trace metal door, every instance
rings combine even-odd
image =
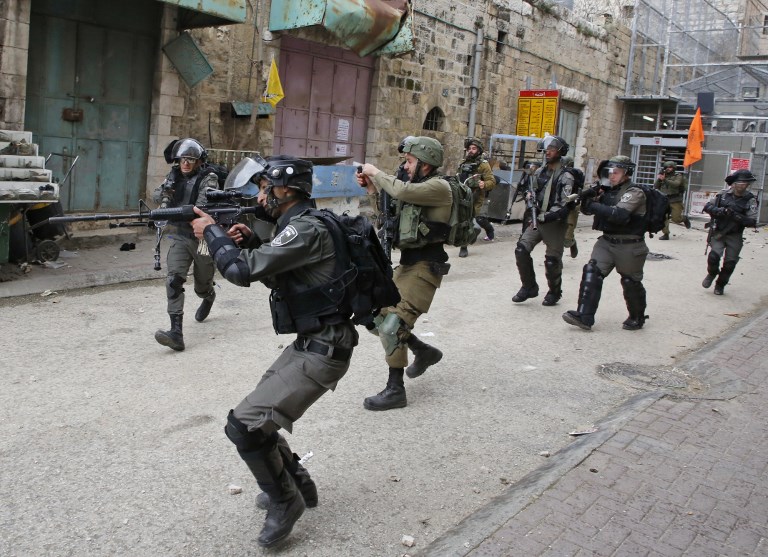
[[[68,211],[122,210],[135,207],[145,188],[152,80],[159,32],[159,14],[156,1],[144,0],[132,4],[129,19],[118,2],[100,2],[96,0],[63,1],[39,0],[34,3],[31,16],[29,62],[25,128],[32,132],[41,154],[57,153],[70,156],[50,158],[49,166],[55,177],[63,177],[74,156],[80,157],[69,181],[61,191],[62,205]]]
[[[275,153],[312,157],[332,157],[345,156],[358,161],[364,160],[371,84],[374,64],[372,57],[360,58],[354,53],[337,48],[307,42],[285,35],[281,40],[281,52],[278,66],[285,97],[277,107],[274,142]]]

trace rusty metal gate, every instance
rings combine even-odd
[[[350,51],[309,42],[286,35],[281,39],[280,72],[285,98],[277,107],[274,142],[275,153],[312,157],[348,157],[355,160],[364,160],[371,86],[374,61],[372,56],[361,58]]]

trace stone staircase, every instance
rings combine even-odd
[[[53,181],[51,171],[45,168],[45,158],[38,155],[38,146],[32,142],[32,132],[22,131],[0,130],[0,201],[7,203],[28,203],[57,201],[59,197],[59,186]]]

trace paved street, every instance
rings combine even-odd
[[[767,271],[764,231],[750,233],[732,284],[720,298],[699,286],[704,265],[701,221],[690,232],[675,226],[671,242],[648,240],[655,257],[645,265],[651,319],[642,331],[630,333],[619,327],[626,314],[617,275],[608,277],[594,330],[588,333],[563,324],[559,314],[573,307],[581,271],[597,232],[579,227],[580,256],[565,260],[565,297],[556,308],[542,308],[539,299],[515,306],[509,299],[518,286],[513,254],[518,224],[500,228],[498,242],[474,246],[465,260],[451,250],[452,270],[417,333],[446,352],[445,360],[408,386],[409,407],[380,414],[362,410],[362,398],[383,387],[381,348],[371,335],[362,336],[350,373],[299,422],[290,440],[297,453],[315,453],[307,465],[321,489],[321,504],[300,519],[289,542],[279,551],[262,552],[254,545],[262,514],[252,507],[257,487],[220,431],[226,413],[278,353],[285,339],[271,333],[264,288],[239,289],[224,283],[209,321],[186,325],[187,351],[177,354],[156,345],[150,334],[165,324],[163,281],[152,272],[152,237],[138,239],[136,251],[120,252],[117,245],[81,251],[59,270],[34,267],[28,275],[0,286],[0,325],[5,333],[5,385],[0,397],[0,498],[0,555],[219,555],[272,554],[320,556],[485,555],[764,555],[768,517],[768,481],[765,477],[768,320],[763,277]],[[543,253],[534,252],[537,273],[543,274]],[[243,495],[229,495],[231,484],[242,486]],[[400,543],[406,534],[415,538],[412,548]]]

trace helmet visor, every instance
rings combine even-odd
[[[236,164],[227,177],[224,186],[224,190],[232,190],[240,192],[243,198],[248,199],[255,198],[259,192],[259,179],[266,169],[267,163],[264,159],[257,155],[250,157],[246,157]]]

